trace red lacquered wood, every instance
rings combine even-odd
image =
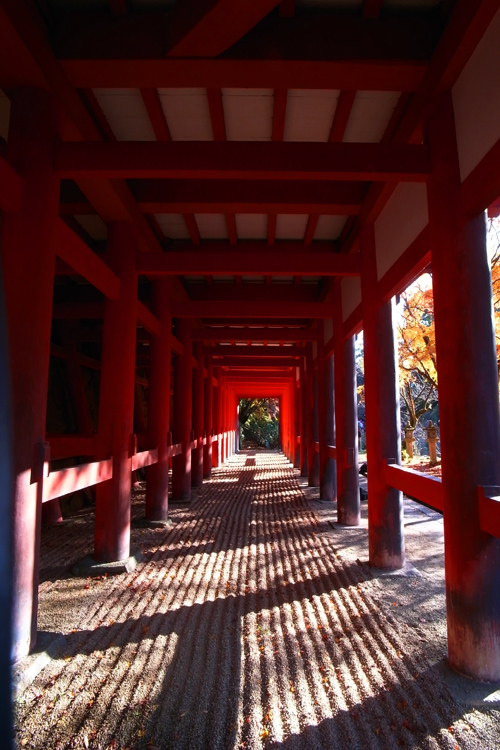
[[[181,319],[177,321],[177,335],[184,347],[184,356],[174,358],[173,409],[173,439],[175,443],[182,443],[182,453],[174,457],[172,467],[172,500],[189,500],[191,496],[191,437],[192,415],[192,350],[191,327],[190,320]]]
[[[193,374],[193,427],[195,440],[199,440],[203,438],[204,411],[204,365],[203,346],[201,342],[194,342],[194,352],[197,363],[197,367]],[[203,481],[203,444],[197,446],[192,452],[191,461],[192,468],[191,471],[191,482],[193,487],[198,487],[202,485]]]

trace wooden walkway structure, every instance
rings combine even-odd
[[[369,500],[369,558],[376,568],[397,568],[404,564],[402,490],[444,511],[449,661],[454,669],[480,679],[500,679],[500,433],[497,368],[485,216],[500,211],[500,0],[242,0],[69,0],[0,0],[0,168],[1,256],[9,353],[1,361],[10,378],[12,464],[13,661],[28,654],[36,640],[40,524],[61,521],[59,498],[80,488],[96,486],[94,560],[105,565],[130,558],[130,499],[132,471],[147,468],[146,520],[167,521],[170,462],[173,499],[183,500],[238,449],[237,406],[241,396],[279,397],[281,448],[326,500],[337,500],[339,522],[355,525],[359,520],[354,335],[364,332]],[[441,484],[400,468],[400,434],[393,298],[431,262],[433,274],[443,476]],[[50,357],[63,359],[77,432],[70,434],[46,434]],[[98,421],[91,421],[81,371],[100,371]],[[133,426],[137,385],[147,389],[147,417]],[[74,459],[58,469],[58,459]]]

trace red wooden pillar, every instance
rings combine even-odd
[[[307,389],[304,357],[301,357],[300,362],[300,420],[300,434],[301,438],[300,447],[300,472],[301,476],[308,476],[308,451],[307,408]]]
[[[320,481],[320,499],[333,502],[336,498],[336,468],[334,459],[330,458],[328,454],[328,445],[335,445],[334,404],[334,372],[333,359],[331,355],[325,358],[324,349],[324,326],[322,320],[318,320],[318,347],[317,351],[318,371],[318,405],[319,427],[319,459]]]
[[[202,442],[203,434],[204,412],[204,364],[203,345],[201,341],[197,341],[194,345],[194,351],[197,363],[197,367],[193,377],[193,420],[194,438],[197,442],[197,446],[192,452],[192,466],[191,483],[193,487],[198,487],[202,485],[203,481],[203,446]]]
[[[300,469],[301,465],[301,452],[300,445],[297,438],[301,435],[300,418],[300,382],[296,380],[296,375],[294,374],[293,384],[294,404],[294,433],[293,437],[294,443],[294,460],[293,458],[294,468]]]
[[[96,494],[94,559],[98,562],[105,563],[128,559],[130,552],[130,514],[133,426],[135,382],[137,279],[135,268],[135,255],[137,244],[135,228],[129,223],[113,223],[108,227],[107,262],[120,278],[120,295],[118,300],[105,300],[102,349],[98,428],[98,453],[101,458],[113,457],[113,479],[97,485]]]
[[[214,389],[213,398],[213,427],[214,433],[217,437],[216,449],[212,451],[212,467],[215,468],[219,467],[222,461],[221,454],[222,447],[221,442],[221,367],[214,367],[214,375],[217,381],[217,385]]]
[[[191,496],[191,436],[192,414],[192,348],[191,325],[189,319],[177,319],[177,335],[183,345],[183,357],[177,356],[174,361],[173,440],[174,444],[180,443],[182,447],[181,454],[173,457],[172,466],[172,499],[179,501],[190,500]]]
[[[319,461],[318,456],[315,452],[315,439],[316,435],[315,424],[315,405],[314,368],[312,346],[311,341],[307,345],[306,364],[307,376],[306,374],[307,394],[307,424],[308,446],[308,486],[319,486]],[[316,411],[316,420],[317,418],[317,409]]]
[[[358,461],[357,398],[355,358],[355,341],[353,335],[344,341],[341,302],[340,294],[338,294],[335,303],[334,336],[335,376],[335,406],[337,461],[337,504],[338,523],[348,525],[360,525],[360,507]]]
[[[235,419],[235,450],[237,453],[240,449],[240,441],[239,418],[239,400],[235,392],[234,400],[235,398],[235,408],[236,412]]]
[[[153,286],[154,304],[154,311],[160,322],[161,328],[160,336],[152,338],[150,344],[150,362],[148,396],[148,420],[147,431],[149,448],[158,448],[158,462],[146,468],[146,501],[145,514],[148,521],[163,522],[168,520],[169,461],[170,384],[171,376],[171,324],[169,287],[167,281],[156,281]]]
[[[211,474],[213,457],[212,456],[213,415],[213,357],[207,357],[207,377],[205,381],[204,410],[204,417],[206,440],[203,453],[203,478],[210,478]]]
[[[39,542],[42,500],[42,467],[35,458],[40,455],[45,436],[55,251],[54,236],[58,219],[59,181],[53,171],[57,116],[54,100],[45,92],[33,89],[18,89],[13,92],[10,131],[7,153],[9,162],[25,179],[21,214],[2,216],[1,245],[10,356],[12,396],[13,508],[13,622],[12,659],[16,661],[25,656],[36,642],[39,560]]]
[[[439,388],[439,402],[444,502],[444,522],[448,647],[450,665],[460,672],[481,680],[499,680],[500,674],[500,540],[481,531],[479,518],[478,485],[500,486],[500,435],[497,368],[492,309],[491,279],[486,247],[486,220],[483,214],[471,219],[462,214],[459,170],[451,95],[443,94],[431,115],[427,129],[432,161],[432,173],[428,183],[428,197]]]
[[[391,459],[400,464],[401,458],[398,378],[397,374],[396,347],[393,322],[392,301],[380,304],[377,292],[377,276],[375,246],[373,225],[367,225],[361,235],[362,271],[361,278],[363,301],[366,424],[368,478],[369,554],[370,564],[376,568],[395,569],[404,566],[404,542],[402,492],[386,485],[383,476],[383,459]]]

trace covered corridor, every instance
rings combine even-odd
[[[418,565],[421,576],[399,577],[396,603],[394,581],[374,575],[368,569],[366,513],[360,530],[334,525],[323,514],[333,513],[326,504],[306,498],[298,474],[280,452],[249,451],[234,456],[206,482],[190,505],[173,504],[169,529],[132,529],[133,542],[141,544],[145,557],[136,570],[123,577],[76,579],[69,576],[70,561],[92,549],[92,517],[83,511],[67,522],[63,546],[57,528],[43,530],[41,562],[40,628],[64,631],[66,640],[59,653],[22,695],[18,705],[18,746],[41,748],[197,748],[364,749],[368,748],[496,748],[499,739],[495,713],[477,711],[454,700],[443,683],[445,613],[441,522],[440,545],[429,545]],[[407,529],[408,556],[417,561],[412,530],[428,518],[413,503]],[[428,563],[436,549],[441,576],[437,590]],[[144,491],[139,489],[134,496],[133,518],[143,513]],[[420,606],[425,597],[433,597],[430,607]]]

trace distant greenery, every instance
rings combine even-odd
[[[240,442],[247,441],[251,441],[262,447],[273,448],[277,448],[279,439],[279,401],[276,397],[266,399],[241,399],[239,406]]]

